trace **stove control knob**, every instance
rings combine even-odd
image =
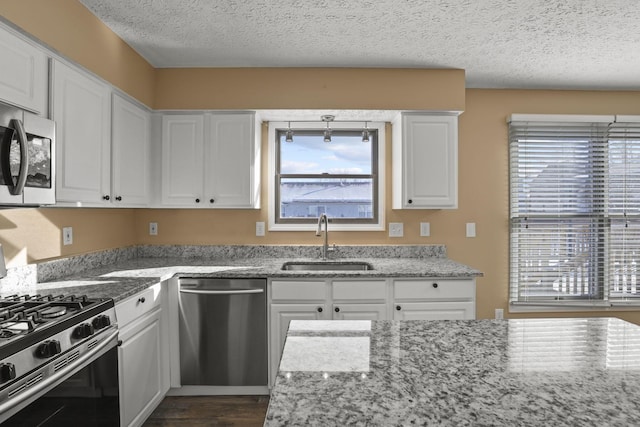
[[[99,315],[93,319],[92,324],[95,330],[103,329],[104,328],[111,325],[110,318],[106,315]]]
[[[93,335],[94,331],[94,329],[93,325],[88,323],[84,323],[76,327],[73,332],[72,337],[78,339],[83,339]]]
[[[39,358],[49,358],[61,353],[61,349],[60,342],[56,340],[48,340],[37,346],[35,356]]]
[[[15,365],[11,363],[3,363],[1,364],[0,365],[0,383],[4,383],[11,380],[16,378],[16,376]]]

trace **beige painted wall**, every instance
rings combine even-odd
[[[450,74],[438,76],[429,71],[393,70],[388,72],[356,70],[302,70],[298,69],[149,71],[143,64],[139,68],[128,63],[132,51],[120,46],[121,52],[111,51],[106,61],[100,49],[91,49],[91,45],[119,45],[114,36],[73,0],[3,0],[0,4],[0,14],[18,23],[67,55],[147,104],[162,108],[319,108],[325,105],[335,108],[430,108],[424,105],[444,105],[446,96],[434,90],[434,84],[444,78],[459,82],[460,71],[445,70]],[[512,113],[613,114],[640,114],[640,92],[566,91],[461,90],[464,84],[451,83],[452,105],[463,105],[459,131],[459,210],[395,211],[387,208],[387,222],[404,222],[406,237],[399,239],[389,239],[385,232],[331,232],[331,240],[338,244],[446,244],[450,258],[470,265],[484,272],[484,277],[478,279],[478,318],[492,318],[494,308],[507,308],[508,235],[507,116]],[[183,244],[319,244],[313,233],[287,232],[270,233],[260,238],[254,236],[254,221],[266,221],[268,213],[264,210],[100,209],[47,209],[0,210],[0,239],[11,262],[16,264],[140,243]],[[378,82],[391,78],[402,79],[404,75],[417,87],[415,91],[405,89],[383,91],[384,97],[374,97],[368,85],[358,84],[358,76]],[[320,77],[325,84],[310,85],[310,89],[289,91],[276,97],[294,76],[302,80],[298,90]],[[60,228],[73,225],[75,242],[73,246],[61,247]],[[431,222],[432,236],[427,238],[418,237],[418,228],[421,221]],[[464,237],[466,222],[476,222],[478,237],[471,239]],[[88,42],[72,39],[65,26],[87,33]],[[51,22],[43,18],[47,15],[60,18],[62,35],[51,28]],[[148,221],[159,222],[159,237],[147,236]],[[640,311],[615,314],[640,324]],[[32,24],[26,19],[27,13],[38,8],[38,19]],[[390,173],[387,173],[387,206],[390,206]],[[387,142],[387,169],[391,165],[390,138]],[[363,94],[364,98],[353,104],[347,98]],[[224,97],[214,92],[222,87],[228,87]],[[344,87],[336,86],[343,78],[350,83]],[[332,100],[344,90],[349,96]],[[211,83],[213,76],[228,77]],[[267,198],[264,186],[262,200],[265,207]],[[133,62],[139,64],[142,59],[133,55]],[[266,90],[259,85],[266,81],[270,82]],[[593,313],[573,313],[569,315],[593,315]],[[267,170],[265,156],[262,171]],[[277,78],[278,71],[287,78]],[[159,85],[153,84],[157,73]]]

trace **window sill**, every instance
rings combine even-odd
[[[607,302],[581,303],[582,304],[572,303],[557,304],[549,303],[524,303],[510,304],[508,309],[509,313],[543,313],[582,312],[611,312],[640,311],[640,301],[635,302],[619,302],[613,303]]]
[[[328,228],[330,233],[334,231],[385,231],[385,224],[331,224],[330,222]],[[317,231],[317,224],[279,224],[269,223],[269,231],[306,231],[313,232]]]

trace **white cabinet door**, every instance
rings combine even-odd
[[[110,92],[109,87],[85,74],[58,61],[53,61],[53,117],[56,122],[57,170],[56,201],[93,205],[108,205],[110,198]]]
[[[422,303],[416,302],[404,302],[394,304],[393,311],[393,320],[456,320],[475,319],[475,302],[426,302]]]
[[[333,304],[333,320],[387,320],[387,306],[385,303],[371,304]]]
[[[163,349],[161,343],[161,309],[140,319],[127,333],[121,333],[122,344],[118,349],[119,357],[120,402],[121,426],[140,426],[151,413],[164,397],[163,380],[165,366],[162,360]]]
[[[0,77],[0,100],[7,103],[22,107],[33,112],[46,116],[47,112],[48,59],[45,53],[33,45],[23,40],[4,28],[0,28],[0,55],[2,62]]]
[[[393,123],[393,209],[448,209],[457,208],[457,128],[458,118],[454,115],[446,116],[404,113]]]
[[[208,138],[205,144],[205,159],[207,159],[205,170],[206,203],[211,207],[226,208],[257,208],[259,191],[256,185],[259,174],[259,141],[256,141],[255,114],[251,113],[238,113],[236,114],[214,114],[210,115]]]
[[[112,173],[111,200],[115,206],[146,206],[149,201],[149,179],[150,113],[118,95],[113,95],[112,103]]]
[[[162,121],[162,204],[169,206],[198,207],[207,206],[204,202],[203,157],[203,146],[204,142],[203,127],[204,115],[164,115]]]
[[[273,385],[278,369],[290,321],[293,320],[314,320],[331,319],[331,314],[327,312],[327,308],[325,304],[271,304],[270,308],[271,334],[270,342],[271,348],[271,375],[270,384]]]

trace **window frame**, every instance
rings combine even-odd
[[[509,200],[509,280],[508,284],[509,310],[513,312],[552,311],[583,311],[587,310],[610,311],[636,310],[640,304],[640,295],[625,295],[622,299],[612,293],[612,270],[610,249],[613,223],[619,215],[613,215],[609,210],[609,180],[612,175],[609,169],[609,147],[612,141],[617,141],[611,134],[611,125],[617,122],[631,122],[640,120],[640,118],[627,116],[532,115],[514,114],[508,118],[509,128]],[[602,293],[594,296],[555,299],[534,297],[524,301],[519,298],[522,288],[517,281],[520,274],[518,270],[523,261],[517,262],[521,252],[518,244],[521,238],[517,229],[528,221],[533,224],[546,219],[560,221],[563,215],[547,214],[526,215],[518,211],[520,204],[514,205],[517,191],[513,167],[517,165],[517,156],[512,153],[511,122],[521,124],[529,121],[534,127],[537,122],[578,124],[588,122],[602,124],[609,124],[609,130],[606,131],[604,144],[607,162],[604,174],[605,184],[597,195],[604,199],[604,209],[596,215],[587,215],[586,218],[599,223],[596,235],[599,249],[594,254],[590,253],[590,257],[602,257],[602,271],[598,273],[598,280],[603,280],[602,284],[596,284]]]
[[[295,142],[295,130],[302,131],[316,130],[322,132],[326,129],[326,122],[297,122],[273,121],[268,124],[268,195],[268,231],[315,231],[317,227],[317,220],[308,220],[303,222],[299,220],[276,222],[279,195],[277,170],[278,154],[278,132],[291,128],[294,132],[294,144]],[[377,149],[372,154],[372,162],[376,162],[377,172],[372,164],[372,173],[378,175],[374,181],[374,217],[377,221],[364,221],[355,219],[348,222],[330,220],[330,230],[345,231],[385,231],[385,196],[384,188],[386,184],[385,175],[385,168],[386,124],[382,122],[367,122],[368,130],[377,132]],[[329,126],[334,133],[344,130],[364,130],[364,121],[352,122],[331,122]]]

